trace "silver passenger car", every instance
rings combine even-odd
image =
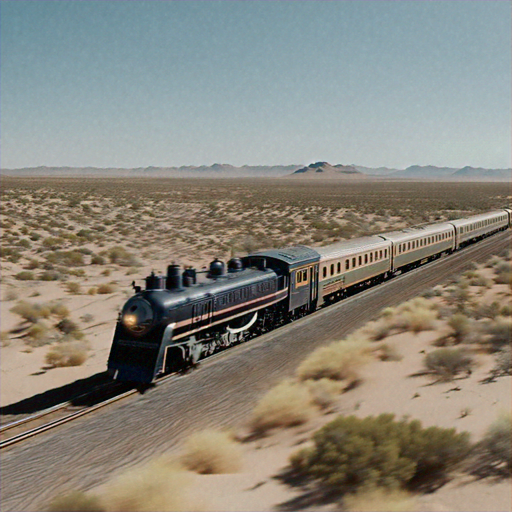
[[[315,248],[320,255],[319,266],[319,282],[318,305],[323,304],[327,299],[342,296],[346,288],[380,279],[386,275],[390,270],[391,243],[378,236],[368,236],[360,238],[338,242],[328,246]]]
[[[509,215],[506,210],[500,210],[456,220],[449,222],[455,227],[456,233],[456,249],[464,246],[473,241],[484,237],[501,230],[508,229],[510,222]]]
[[[448,253],[453,251],[455,247],[455,231],[453,225],[449,223],[441,223],[422,227],[405,229],[382,234],[380,237],[391,242],[393,246],[392,257],[392,271],[405,270],[419,265],[444,253]]]

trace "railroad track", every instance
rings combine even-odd
[[[137,389],[126,389],[127,386],[117,383],[109,382],[96,387],[89,392],[75,397],[71,399],[36,413],[6,424],[0,427],[0,450],[30,438],[71,421],[122,399],[137,393]],[[100,394],[104,394],[109,397],[91,405],[76,405],[81,401],[86,402],[88,398],[92,400],[94,396]]]
[[[33,414],[0,426],[0,450],[34,437],[47,431],[60,426],[138,393],[140,393],[140,388],[132,387],[125,383],[110,381],[102,385],[97,386],[89,392],[82,394],[71,399]],[[160,377],[148,388],[159,386],[169,380],[184,375],[180,372],[174,372]],[[80,401],[85,402],[97,394],[106,394],[107,398],[91,405],[76,405]],[[205,358],[200,361],[209,361],[225,355],[224,350]]]

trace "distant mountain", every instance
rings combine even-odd
[[[391,175],[394,177],[420,178],[425,179],[440,178],[444,178],[448,177],[454,173],[458,168],[413,165],[403,170],[399,170]]]
[[[44,166],[15,169],[2,169],[0,174],[14,176],[67,176],[126,177],[140,177],[201,178],[238,177],[279,177],[286,176],[302,166],[299,165],[273,166],[253,166],[245,165],[241,167],[236,167],[229,164],[222,164],[216,163],[210,166],[155,167],[155,166],[132,168],[108,168],[86,167],[50,167]]]
[[[374,168],[355,165],[332,165],[327,162],[319,161],[305,167],[298,165],[254,166],[246,165],[238,167],[228,164],[215,163],[210,166],[157,167],[153,166],[133,168],[109,168],[87,167],[52,167],[44,166],[15,169],[1,169],[0,174],[6,176],[105,177],[139,177],[182,178],[237,178],[250,177],[255,178],[278,177],[287,177],[353,179],[403,179],[441,181],[497,181],[508,182],[512,181],[512,169],[489,169],[468,166],[461,168],[413,165],[402,170],[383,167]]]
[[[512,181],[512,169],[492,169],[476,168],[468,166],[461,168],[413,165],[402,170],[386,168],[386,167],[373,168],[360,166],[353,166],[362,172],[368,175],[380,176],[385,178],[414,179],[436,181]]]
[[[456,171],[452,176],[455,178],[464,178],[468,179],[477,180],[483,178],[490,181],[512,181],[512,169],[492,169],[476,168],[467,166],[463,168]]]
[[[334,166],[326,162],[316,162],[293,172],[290,176],[297,178],[363,178],[365,175],[359,171],[353,166],[346,166],[339,164]]]

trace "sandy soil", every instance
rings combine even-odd
[[[233,248],[220,245],[227,238],[222,230],[232,231],[234,225],[247,234],[246,222],[261,211],[261,204],[253,211],[233,210],[230,201],[218,201],[213,205],[165,202],[172,209],[164,212],[156,201],[141,213],[134,207],[134,218],[140,223],[141,230],[125,244],[142,263],[136,268],[114,264],[92,265],[87,261],[75,269],[83,272],[58,281],[18,280],[13,276],[25,270],[31,258],[41,259],[46,253],[34,242],[19,261],[2,259],[2,273],[0,315],[2,325],[0,406],[5,406],[83,378],[105,371],[117,314],[127,297],[132,294],[130,282],[148,275],[151,270],[163,271],[172,260],[200,268],[218,254],[228,257]],[[493,364],[492,357],[483,353],[478,356],[479,365],[469,377],[444,384],[435,384],[426,376],[413,377],[421,368],[424,351],[433,350],[432,342],[445,333],[445,326],[440,324],[435,330],[414,335],[406,333],[395,334],[384,340],[403,356],[402,360],[391,362],[376,361],[363,370],[363,384],[340,397],[329,415],[319,416],[304,426],[273,433],[264,439],[244,444],[245,462],[243,471],[234,475],[193,476],[191,491],[208,510],[253,511],[275,510],[301,496],[301,490],[291,488],[280,482],[279,475],[287,465],[289,455],[308,440],[312,432],[337,414],[375,415],[386,411],[418,418],[425,424],[467,430],[478,441],[500,410],[511,410],[511,377],[501,377],[487,385],[482,383]],[[306,215],[301,204],[276,208],[270,201],[263,220],[274,226],[276,217],[282,219],[283,225],[272,230],[264,223],[250,234],[261,244],[265,236],[273,236],[270,245],[292,238],[298,243],[321,245],[339,238],[339,228],[349,224],[363,231],[381,232],[406,226],[408,222],[389,211],[381,215],[359,213],[356,219],[349,208],[308,208]],[[85,335],[88,346],[88,358],[82,366],[50,369],[45,362],[45,354],[62,340],[49,338],[40,345],[27,342],[27,324],[10,309],[22,300],[35,304],[61,303],[69,309],[71,318]],[[473,481],[466,476],[460,476],[434,493],[417,497],[417,511],[511,511],[511,482]],[[129,212],[128,206],[119,199],[98,198],[81,201],[83,206],[90,206],[88,223],[114,218],[115,214]],[[50,225],[52,216],[60,216],[68,197],[54,201],[54,210],[45,203],[41,206],[28,205],[23,212],[25,218],[36,217],[42,210],[49,214],[48,227],[30,230],[44,237],[58,235]],[[471,286],[474,301],[510,303],[510,288],[504,284],[487,288]],[[116,239],[105,238],[93,243],[83,243],[81,247],[97,253],[119,244],[125,234]],[[13,220],[7,229],[18,234],[8,243],[17,244],[24,235],[24,220],[12,215]],[[162,243],[158,226],[169,227],[168,218],[173,220],[172,245]],[[104,294],[89,295],[88,290],[106,282],[115,282],[115,291]],[[212,232],[205,238],[198,237],[192,225],[199,217]],[[66,237],[82,227],[84,219],[79,216],[75,219],[70,216],[62,221],[70,225]],[[66,292],[66,281],[77,281],[83,290],[79,295]],[[255,240],[244,238],[236,250],[251,250]],[[156,231],[144,233],[143,222],[156,226]],[[222,210],[221,219],[212,221],[212,212]],[[333,220],[339,224],[335,229],[323,226]],[[58,250],[70,250],[72,244],[65,242]],[[492,277],[490,269],[481,269],[483,276]],[[52,328],[57,319],[42,320]],[[311,510],[322,510],[318,504],[311,504]],[[106,229],[114,233],[119,229],[115,225]],[[324,510],[337,509],[336,505],[329,505]]]

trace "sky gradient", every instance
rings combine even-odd
[[[216,162],[237,165],[307,164],[314,161],[403,168],[413,164],[461,167],[466,165],[499,168],[511,166],[511,1],[359,1],[213,0],[209,1],[47,0],[2,0],[0,4],[1,26],[0,97],[1,168],[48,166],[142,167],[151,166],[209,165]]]

